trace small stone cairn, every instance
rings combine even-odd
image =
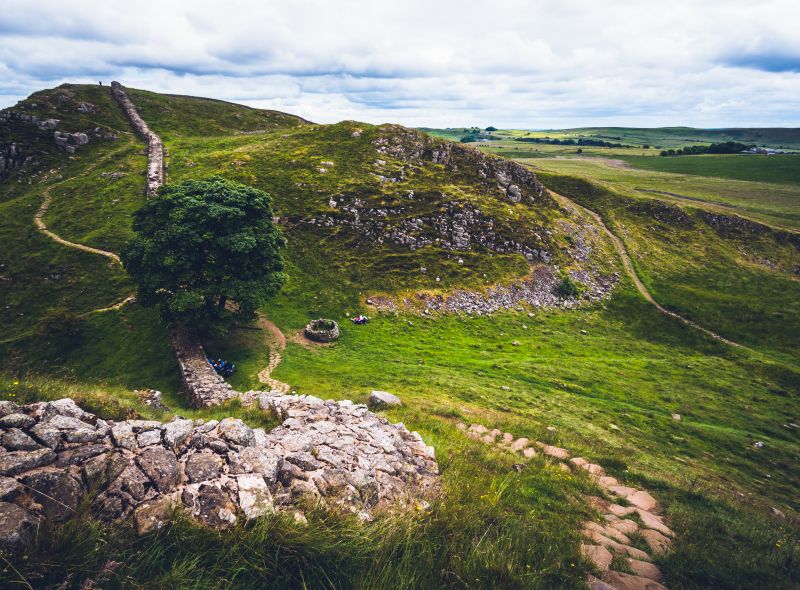
[[[586,521],[581,532],[587,541],[581,545],[581,554],[594,565],[601,577],[589,576],[587,583],[591,590],[667,590],[662,584],[663,575],[659,568],[651,562],[652,556],[662,555],[669,549],[674,535],[664,522],[660,506],[650,493],[620,484],[617,479],[606,475],[602,467],[580,457],[572,457],[568,450],[525,438],[517,438],[498,429],[490,430],[483,425],[458,423],[457,427],[470,438],[517,453],[529,459],[540,453],[557,463],[564,471],[583,470],[603,489],[605,497],[591,496],[587,498],[588,504],[602,515],[602,522]],[[622,559],[626,569],[633,573],[618,571],[610,568],[615,556]],[[634,546],[631,536],[640,538],[650,549],[646,552]]]
[[[336,340],[339,336],[339,325],[333,320],[321,318],[312,321],[307,324],[304,330],[306,337],[317,342],[326,343]]]

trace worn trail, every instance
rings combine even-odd
[[[118,255],[112,252],[69,241],[48,229],[43,220],[43,218],[51,202],[50,188],[43,190],[44,198],[40,207],[34,217],[34,223],[39,231],[54,241],[67,247],[107,257],[115,263],[121,265],[121,261]]]
[[[271,374],[280,363],[282,359],[281,351],[285,350],[286,344],[286,340],[284,335],[279,328],[261,313],[256,324],[264,330],[270,348],[268,366],[258,373],[258,378],[260,382],[268,386],[271,390],[286,394],[290,391],[290,385],[272,378]]]
[[[607,235],[613,244],[621,259],[626,273],[630,277],[640,294],[660,312],[665,315],[672,317],[716,340],[737,348],[747,348],[742,345],[726,338],[674,312],[667,309],[657,302],[647,288],[640,279],[634,268],[625,246],[621,239],[608,228],[599,214],[580,205],[560,194],[550,191],[551,195],[564,206],[577,208],[587,213]]]
[[[663,507],[646,489],[638,489],[622,484],[615,478],[607,475],[603,467],[582,457],[575,457],[566,449],[521,437],[516,439],[513,434],[479,424],[468,425],[459,421],[456,427],[470,438],[516,454],[529,461],[541,453],[546,461],[557,464],[565,472],[586,472],[602,491],[602,496],[585,496],[585,502],[600,515],[601,519],[584,521],[581,533],[584,539],[579,549],[584,558],[593,564],[602,579],[590,575],[585,581],[591,590],[665,590],[663,572],[651,560],[666,553],[672,545],[674,533],[666,524],[662,512]],[[526,464],[520,463],[516,467],[523,470]],[[619,504],[620,499],[627,505]]]

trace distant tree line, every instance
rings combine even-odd
[[[660,152],[660,156],[678,156],[687,155],[710,154],[734,154],[739,153],[756,146],[752,145],[748,145],[733,141],[727,141],[725,142],[708,145],[688,146],[677,150],[673,149],[664,150]]]
[[[465,143],[474,142],[481,140],[499,140],[500,138],[484,133],[484,131],[476,127],[475,127],[468,130],[466,135],[462,136],[460,140],[461,143]],[[498,130],[493,127],[487,127],[485,131],[489,132]]]
[[[609,142],[601,140],[585,138],[571,139],[555,139],[546,137],[542,138],[519,137],[514,140],[520,142],[555,145],[580,146],[602,147],[611,148],[625,148],[632,147],[629,145]]]
[[[459,139],[463,143],[475,142],[481,140],[500,140],[500,138],[492,136],[490,132],[499,131],[495,126],[489,126],[482,130],[479,127],[465,128],[466,134]]]

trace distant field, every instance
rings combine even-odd
[[[800,147],[800,128],[740,128],[718,129],[701,129],[685,127],[641,128],[607,127],[609,128],[582,128],[544,132],[552,134],[557,133],[571,134],[624,143],[640,145],[648,144],[665,148],[669,148],[701,143],[714,143],[733,141],[770,147]]]
[[[800,155],[783,155],[767,156],[766,155],[706,155],[652,158],[631,156],[620,156],[634,167],[649,170],[763,182],[800,185]]]
[[[517,160],[529,165],[535,170],[580,177],[628,196],[657,196],[665,200],[692,203],[705,202],[708,208],[722,212],[739,214],[778,227],[800,230],[800,185],[759,182],[655,171],[632,168],[622,159],[580,158],[538,158]],[[667,158],[648,158],[654,160]]]
[[[604,157],[633,156],[642,158],[659,156],[659,151],[654,149],[646,149],[642,147],[614,148],[591,146],[536,144],[518,142],[511,140],[503,140],[472,144],[483,151],[510,158],[547,157],[564,157],[591,156]]]
[[[678,127],[652,129],[611,127],[558,130],[511,130],[481,131],[481,137],[492,139],[469,144],[482,151],[518,161],[540,171],[580,177],[627,195],[657,197],[668,201],[690,203],[706,203],[707,208],[722,212],[735,213],[778,227],[800,230],[800,156],[702,155],[694,156],[660,157],[660,150],[730,140],[773,147],[800,148],[800,129],[731,129],[709,130]],[[563,140],[594,139],[624,146],[610,147],[536,143],[515,141],[520,138],[545,138]],[[470,133],[470,128],[423,129],[426,133],[456,141]]]
[[[509,139],[520,137],[533,137],[557,139],[567,139],[588,138],[640,147],[646,145],[659,149],[682,147],[690,145],[705,144],[733,141],[775,148],[800,148],[800,128],[758,128],[700,129],[685,127],[645,128],[603,127],[582,128],[553,130],[498,130],[490,133],[494,136]],[[421,128],[427,133],[448,139],[457,141],[469,132],[469,128],[457,128],[439,129]]]

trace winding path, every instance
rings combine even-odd
[[[265,331],[270,348],[268,366],[258,373],[258,381],[266,385],[273,391],[277,391],[284,394],[289,393],[291,388],[289,384],[273,379],[271,376],[272,371],[279,365],[282,359],[281,352],[286,348],[286,340],[284,335],[279,328],[262,314],[259,314],[257,325]]]
[[[608,227],[597,213],[578,204],[566,197],[550,190],[550,194],[561,204],[567,208],[571,207],[583,211],[590,216],[607,235],[613,244],[621,259],[626,273],[630,277],[640,294],[660,312],[665,315],[672,317],[716,340],[737,348],[747,349],[744,346],[726,338],[674,312],[667,309],[657,302],[647,288],[642,282],[635,270],[624,243]]]
[[[602,492],[601,496],[584,496],[584,502],[601,516],[599,520],[586,520],[580,532],[584,538],[580,546],[582,557],[591,563],[603,579],[589,575],[585,581],[591,590],[665,590],[663,572],[651,560],[668,552],[673,542],[674,533],[666,524],[662,512],[663,506],[646,490],[623,485],[615,478],[607,475],[602,466],[590,462],[582,457],[573,457],[569,450],[522,437],[516,438],[513,434],[496,429],[490,430],[482,424],[467,425],[459,421],[455,426],[468,437],[521,456],[527,461],[541,454],[545,460],[567,472],[586,472]],[[525,469],[525,463],[517,463],[515,469]],[[626,505],[619,504],[622,499]]]
[[[54,241],[60,244],[70,248],[103,256],[108,258],[118,265],[123,266],[118,255],[112,252],[69,241],[65,239],[48,229],[43,220],[43,218],[51,202],[50,189],[53,187],[49,187],[42,192],[44,198],[40,207],[33,219],[37,229]]]

